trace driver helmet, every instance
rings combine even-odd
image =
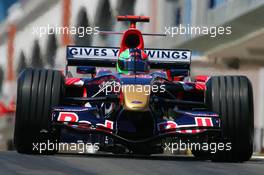
[[[149,63],[147,54],[141,49],[135,48],[129,48],[120,53],[117,63],[117,69],[118,73],[128,74],[133,73],[145,73],[149,72]]]

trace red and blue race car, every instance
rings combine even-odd
[[[164,140],[171,141],[179,139],[183,142],[196,145],[200,144],[217,145],[217,149],[213,153],[208,149],[193,149],[192,153],[198,158],[204,158],[219,161],[230,161],[239,162],[249,160],[252,154],[253,144],[253,100],[251,83],[246,76],[198,76],[190,78],[191,51],[187,50],[157,49],[145,48],[143,36],[152,34],[143,34],[136,27],[136,22],[148,22],[150,18],[141,16],[120,16],[117,20],[130,22],[130,28],[123,32],[120,47],[91,47],[67,46],[67,61],[65,75],[58,70],[38,69],[28,68],[21,73],[18,79],[16,120],[14,138],[15,147],[19,153],[38,154],[40,153],[32,147],[37,143],[53,143],[61,141],[65,133],[73,135],[81,135],[87,142],[98,143],[99,151],[105,151],[122,154],[158,154],[164,151]],[[52,154],[57,153],[59,149],[47,150],[43,154]],[[76,67],[77,76],[73,76],[72,67]]]

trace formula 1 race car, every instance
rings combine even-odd
[[[28,68],[21,73],[18,79],[17,100],[17,107],[14,138],[15,147],[19,153],[34,154],[40,153],[32,148],[35,143],[60,142],[63,133],[85,136],[86,142],[98,143],[99,151],[103,151],[121,154],[142,154],[147,155],[160,153],[164,151],[164,141],[179,139],[187,143],[217,143],[218,149],[213,153],[208,149],[193,149],[192,152],[196,158],[204,158],[216,161],[239,162],[249,160],[252,154],[253,144],[253,99],[251,83],[246,76],[197,76],[191,79],[190,74],[191,52],[187,50],[156,49],[144,48],[143,36],[156,34],[143,34],[136,27],[136,22],[149,22],[149,18],[141,16],[119,16],[117,20],[130,22],[130,28],[123,32],[120,47],[91,47],[67,46],[67,60],[65,76],[60,71],[54,70]],[[43,151],[42,154],[52,154],[57,153],[57,149]],[[72,70],[74,66],[80,78],[74,77]]]

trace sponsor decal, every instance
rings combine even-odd
[[[82,47],[68,46],[67,49],[67,58],[76,58],[97,59],[97,58],[101,59],[105,59],[116,60],[119,52],[119,48],[114,48],[88,47]],[[191,51],[185,50],[179,50],[159,49],[144,49],[145,53],[147,54],[150,61],[155,61],[176,62],[184,62],[189,63],[191,58]]]
[[[77,114],[72,112],[60,112],[58,117],[57,121],[66,122],[78,122],[79,118]]]
[[[119,50],[120,49],[114,48],[99,48],[93,47],[95,48],[89,47],[68,47],[67,54],[69,58],[73,58],[77,57],[78,58],[99,58],[104,57],[106,60],[107,58],[110,59],[117,58]]]
[[[168,121],[162,122],[157,124],[158,128],[158,131],[163,132],[169,130],[174,130],[186,127],[197,127],[195,126],[202,127],[213,127],[213,123],[211,118],[207,117],[195,117],[195,123],[193,124],[180,125],[173,121]],[[203,130],[196,129],[192,129],[190,130],[181,130],[180,133],[197,133],[203,131]]]
[[[212,119],[207,117],[196,117],[195,120],[196,126],[213,126]]]
[[[164,59],[171,59],[169,58],[177,60],[177,59],[188,60],[186,59],[190,58],[190,52],[186,51],[182,51],[166,50],[147,50],[146,48],[145,52],[148,56],[149,58]]]
[[[99,123],[95,125],[99,127],[101,128],[105,128],[108,129],[113,130],[113,123],[114,125],[113,121],[107,120],[106,119],[104,124]]]
[[[142,104],[142,102],[140,101],[133,101],[130,103],[135,104]]]

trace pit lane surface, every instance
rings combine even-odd
[[[202,161],[196,160],[192,157],[172,156],[154,156],[149,158],[147,157],[116,156],[104,154],[102,155],[86,155],[60,154],[53,156],[44,156],[24,155],[13,152],[4,151],[0,153],[0,175],[7,175],[23,174],[32,175],[61,175],[76,174],[80,175],[87,174],[98,174],[119,175],[129,174],[133,175],[138,174],[172,174],[195,175],[217,175],[221,174],[258,175],[262,175],[264,172],[264,158],[252,158],[252,160],[244,163],[216,163],[208,161]]]

